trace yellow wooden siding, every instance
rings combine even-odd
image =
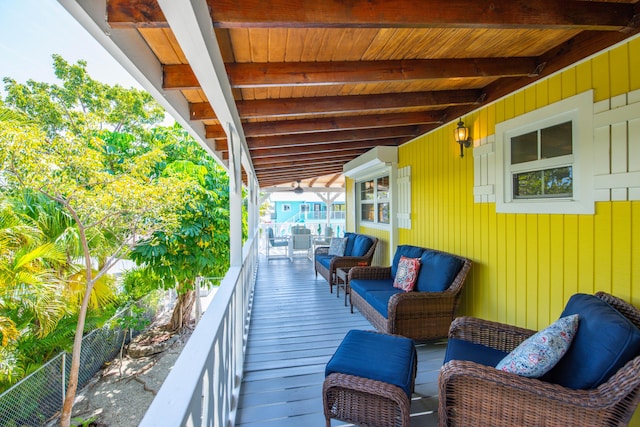
[[[558,318],[568,298],[576,292],[593,293],[602,289],[640,306],[640,201],[597,202],[595,215],[519,214],[496,214],[495,203],[474,203],[474,160],[471,148],[465,151],[465,158],[459,159],[459,146],[452,140],[455,122],[402,146],[399,150],[399,167],[412,166],[412,230],[399,229],[399,243],[430,247],[470,257],[475,262],[463,295],[460,314],[476,316],[538,330],[547,326]],[[564,71],[463,118],[472,129],[474,141],[495,134],[495,124],[594,88],[594,102],[605,100],[640,88],[640,38],[630,42]],[[631,425],[640,426],[640,414],[636,414]]]
[[[379,240],[374,255],[374,257],[372,261],[372,265],[382,266],[386,266],[390,265],[389,254],[389,249],[390,235],[389,231],[376,228],[373,228],[364,226],[360,226],[358,232],[364,234],[379,238]]]
[[[420,245],[457,253],[472,258],[475,263],[461,306],[462,313],[515,324],[534,329],[545,327],[559,315],[567,299],[575,292],[609,291],[640,306],[640,268],[632,262],[633,256],[639,257],[640,202],[597,202],[595,215],[573,215],[495,214],[495,203],[473,203],[473,157],[471,149],[465,151],[465,157],[460,159],[458,145],[453,142],[454,122],[442,129],[435,131],[401,147],[399,151],[399,167],[410,165],[412,169],[412,230],[399,229],[399,243]],[[640,68],[640,41],[635,40],[566,70],[463,118],[470,127],[475,141],[495,133],[495,124],[593,88],[596,102],[640,88]]]

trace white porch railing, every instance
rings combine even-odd
[[[234,426],[237,408],[239,392],[243,374],[243,366],[250,315],[250,304],[254,285],[258,259],[258,241],[257,236],[247,241],[243,249],[243,262],[241,267],[231,267],[222,281],[215,297],[204,314],[144,417],[139,426],[144,427],[171,426],[206,426],[227,427]]]

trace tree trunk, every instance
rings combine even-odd
[[[165,326],[165,329],[172,332],[176,332],[182,329],[187,324],[191,317],[195,303],[196,293],[193,289],[184,293],[179,295],[170,320]]]

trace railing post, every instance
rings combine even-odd
[[[202,315],[202,307],[200,295],[201,293],[201,287],[202,277],[198,276],[197,276],[195,280],[195,294],[196,292],[195,300],[196,320],[196,324],[198,323]]]

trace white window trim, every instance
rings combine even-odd
[[[593,91],[589,90],[580,94],[500,123],[496,125],[496,211],[500,213],[538,213],[561,214],[593,214],[595,210],[593,186]],[[514,199],[512,186],[510,156],[510,137],[569,121],[573,122],[573,197],[566,198]]]

